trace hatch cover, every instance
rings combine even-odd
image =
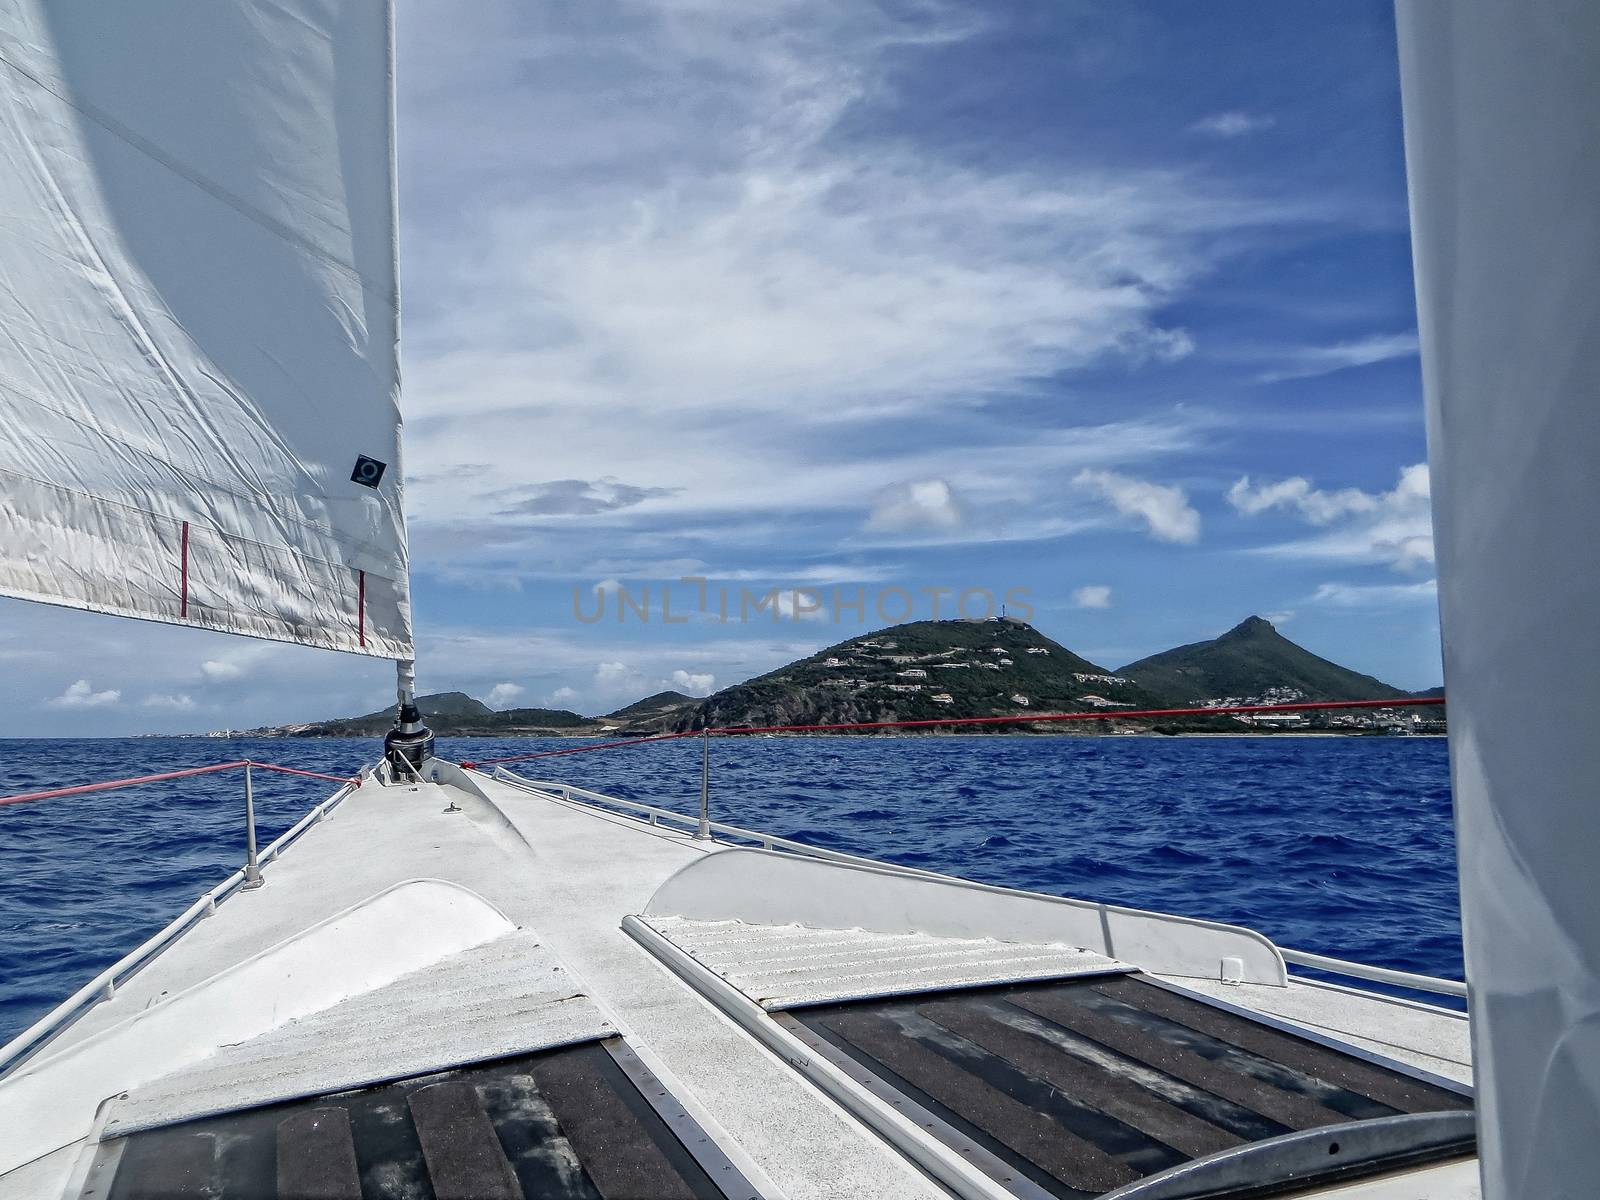
[[[1444,1081],[1434,1081],[1135,977],[1094,978],[830,1005],[777,1014],[774,1019],[897,1111],[947,1143],[1019,1197],[1177,1200],[1285,1195],[1319,1183],[1471,1154],[1474,1148],[1471,1098]]]
[[[364,1200],[410,1196],[440,1200],[620,1200],[751,1200],[760,1194],[619,1037],[153,1129],[101,1142],[81,1196],[86,1200]]]

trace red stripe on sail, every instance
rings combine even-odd
[[[181,561],[180,600],[180,617],[186,617],[188,605],[189,561],[189,548],[190,526],[188,521],[183,521],[181,533]]]
[[[358,637],[360,646],[365,647],[366,643],[365,628],[365,599],[366,587],[364,570],[358,570]]]

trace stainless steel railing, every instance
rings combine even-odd
[[[217,905],[234,892],[261,885],[260,867],[272,862],[310,827],[319,822],[354,791],[360,779],[371,775],[367,770],[306,813],[298,822],[264,849],[256,853],[252,786],[246,765],[247,839],[247,864],[207,891],[157,934],[101,972],[37,1022],[0,1047],[0,1075],[6,1072],[34,1051],[89,1005],[114,997],[118,984],[156,956],[191,926],[214,913]]]
[[[827,860],[937,878],[951,878],[944,874],[825,849],[709,819],[707,766],[702,756],[701,814],[697,817],[555,781],[527,779],[497,765],[492,770],[492,777],[511,786],[542,795],[640,814],[652,825],[666,823],[694,830],[696,838],[705,838],[714,833],[760,846]],[[1467,984],[1452,980],[1364,964],[1298,950],[1278,947],[1284,962],[1350,978],[1382,983],[1427,993],[1467,998]]]
[[[939,873],[817,847],[775,835],[711,820],[708,815],[690,816],[669,809],[628,800],[573,785],[551,781],[530,780],[497,766],[492,773],[492,778],[521,790],[552,798],[604,808],[608,807],[642,815],[650,825],[671,824],[695,831],[697,838],[703,826],[707,838],[714,834],[754,844],[764,849],[779,850],[816,858],[908,874],[939,878],[950,878]]]
[[[1465,999],[1468,995],[1467,985],[1463,982],[1358,963],[1308,952],[1280,947],[1280,952],[1286,963],[1313,968],[1334,974]]]

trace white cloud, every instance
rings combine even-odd
[[[423,691],[448,688],[457,680],[512,675],[536,688],[548,704],[585,713],[608,712],[652,694],[671,689],[688,690],[676,673],[683,670],[692,684],[705,677],[713,690],[717,680],[749,678],[811,654],[839,635],[786,621],[776,627],[764,619],[755,627],[708,627],[704,640],[687,641],[680,637],[633,640],[619,629],[609,645],[605,639],[615,625],[593,626],[574,638],[567,627],[534,628],[503,632],[437,627],[424,630],[418,648],[419,664],[449,664],[449,674],[424,682]]]
[[[595,684],[606,687],[627,686],[640,677],[635,669],[620,661],[610,661],[597,664],[594,674]]]
[[[1316,490],[1305,477],[1291,477],[1272,483],[1253,485],[1247,475],[1232,484],[1226,495],[1228,502],[1243,515],[1252,516],[1278,508],[1295,508],[1313,524],[1324,525],[1349,514],[1373,512],[1380,506],[1380,497],[1352,488],[1333,492]]]
[[[715,690],[716,680],[712,673],[692,673],[678,668],[672,674],[672,682],[675,689],[691,696],[700,697],[708,695]]]
[[[962,510],[948,482],[942,478],[895,484],[881,494],[864,527],[872,531],[947,530],[959,527],[962,523]]]
[[[672,489],[636,487],[609,477],[591,481],[571,479],[516,486],[500,496],[501,512],[509,515],[545,517],[573,517],[592,516],[632,507],[671,493]]]
[[[1410,584],[1378,585],[1335,583],[1323,583],[1306,603],[1346,609],[1392,607],[1414,603],[1434,603],[1437,598],[1437,581],[1431,580]]]
[[[548,680],[551,687],[571,687],[585,696],[596,683],[613,689],[622,684],[662,690],[673,670],[692,660],[698,669],[715,671],[719,677],[747,678],[814,652],[823,644],[805,626],[773,625],[764,620],[760,626],[708,627],[704,640],[687,642],[681,638],[655,637],[642,641],[630,637],[613,622],[588,628],[575,638],[569,625],[500,632],[438,626],[423,628],[418,649],[419,666],[449,663],[450,677],[426,681],[423,691],[447,687],[453,679],[510,675],[527,681]],[[641,691],[629,700],[649,693]]]
[[[794,621],[826,621],[832,619],[833,611],[830,607],[832,592],[821,587],[813,588],[798,587],[781,590],[777,598],[777,610],[780,619]]]
[[[490,708],[499,709],[510,707],[517,698],[523,695],[526,689],[519,685],[509,682],[501,682],[494,685],[483,700]]]
[[[678,690],[694,696],[706,695],[715,688],[715,675],[709,672],[695,673],[680,668],[659,675],[619,660],[602,662],[596,665],[589,687],[581,692],[566,688],[563,699],[570,703],[582,700],[592,708],[610,710],[664,690]]]
[[[173,711],[191,711],[197,707],[195,701],[187,694],[178,693],[172,694],[157,693],[148,695],[141,703],[143,707]]]
[[[580,22],[548,7],[487,0],[468,6],[422,5],[400,29],[418,65],[401,97],[413,169],[407,172],[411,289],[406,365],[416,459],[431,467],[408,483],[415,563],[424,572],[468,561],[491,570],[506,560],[550,564],[552,541],[713,515],[731,527],[819,512],[870,511],[885,479],[942,482],[966,505],[1029,500],[1040,528],[1059,528],[1045,482],[1061,465],[1090,466],[1126,431],[1111,424],[1062,434],[998,410],[976,439],[961,419],[1001,395],[1041,391],[1041,381],[1108,359],[1135,365],[1181,357],[1194,347],[1189,334],[1165,324],[1169,304],[1257,231],[1327,215],[1320,203],[1254,201],[1185,170],[1032,163],[1011,169],[963,165],[913,127],[875,134],[904,60],[924,47],[972,38],[979,23],[968,5],[829,0],[806,3],[587,4]],[[935,503],[919,515],[890,507],[870,527],[976,539],[994,533]],[[497,503],[559,444],[564,479],[533,485],[521,505]]]
[[[35,705],[19,728],[26,736],[125,735],[176,730],[192,724],[192,714],[205,712],[217,724],[238,728],[360,713],[380,708],[393,699],[394,669],[392,662],[273,642],[251,643],[234,636],[204,630],[121,619],[19,601],[0,601],[0,626],[8,637],[51,648],[50,667],[7,666],[15,685],[51,697],[62,688],[56,676],[65,668],[92,663],[102,682],[85,681],[66,703]],[[248,685],[223,686],[210,683],[200,669],[202,661],[241,662]],[[424,691],[459,685],[456,679],[442,680],[431,666],[443,660],[423,654]],[[192,698],[194,710],[144,706],[146,695]],[[460,674],[461,681],[488,676],[506,668],[491,663]],[[118,691],[117,701],[102,699],[90,706],[80,699]]]
[[[67,687],[62,694],[46,701],[49,706],[59,708],[98,708],[117,704],[120,700],[121,691],[114,689],[95,692],[87,679],[79,679]]]
[[[1400,571],[1424,566],[1433,562],[1429,474],[1425,463],[1403,467],[1394,490],[1374,494],[1355,489],[1323,492],[1302,476],[1256,485],[1244,476],[1230,487],[1226,498],[1242,515],[1253,516],[1279,509],[1292,512],[1312,524],[1330,529],[1318,537],[1266,546],[1259,552],[1294,557],[1320,558],[1387,564]]]
[[[870,565],[855,563],[821,563],[803,566],[776,565],[730,570],[718,570],[708,574],[701,570],[698,575],[721,582],[767,582],[778,578],[805,587],[879,581],[896,574],[895,565],[881,562]]]
[[[1374,335],[1329,346],[1299,348],[1284,355],[1284,365],[1257,376],[1259,382],[1276,382],[1315,377],[1354,367],[1366,366],[1393,359],[1415,356],[1419,349],[1418,336],[1414,332]]]
[[[1094,493],[1123,515],[1143,520],[1153,538],[1169,542],[1191,544],[1199,540],[1201,523],[1199,514],[1189,503],[1185,492],[1177,487],[1157,484],[1113,471],[1085,469],[1074,478],[1075,485]]]
[[[1269,115],[1248,113],[1241,111],[1230,111],[1210,115],[1189,125],[1190,132],[1213,137],[1230,139],[1261,131],[1271,127],[1275,124],[1275,118]]]
[[[1071,595],[1072,600],[1076,607],[1087,609],[1106,609],[1111,607],[1112,588],[1105,585],[1085,585],[1074,590]]]
[[[1071,371],[1108,362],[1129,367],[1181,358],[1194,344],[1169,314],[1225,256],[1249,247],[1261,230],[1337,215],[1331,203],[1251,199],[1189,167],[1096,166],[1087,155],[962,158],[903,107],[902,70],[931,43],[954,43],[1002,13],[935,0],[703,0],[570,6],[417,0],[398,29],[410,70],[402,93],[407,301],[408,487],[414,570],[454,583],[516,590],[524,577],[605,583],[691,574],[805,584],[805,576],[769,566],[852,558],[875,539],[858,528],[888,480],[943,481],[963,521],[876,535],[890,545],[1057,537],[1102,521],[1061,481],[1084,469],[1155,463],[1205,442],[1208,418],[1194,414],[1105,422],[1074,414]],[[423,691],[513,679],[591,712],[657,690],[686,663],[727,683],[812,651],[828,630],[806,621],[689,644],[678,638],[631,639],[613,622],[579,631],[569,619],[542,629],[419,627]],[[390,700],[391,664],[279,647],[254,656],[221,635],[65,620],[51,628],[86,632],[104,681],[138,680],[128,695],[191,693],[234,727],[369,710]],[[184,719],[131,704],[96,711],[96,731],[135,731]],[[643,567],[673,553],[717,558],[701,569],[655,573]],[[84,714],[36,707],[40,730],[72,730]],[[885,556],[866,556],[837,579],[872,580]],[[602,678],[601,660],[636,668]],[[32,675],[40,696],[61,685]]]

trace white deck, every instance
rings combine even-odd
[[[624,915],[642,910],[657,886],[681,867],[714,849],[685,835],[483,782],[491,803],[439,785],[360,789],[266,870],[266,886],[237,894],[57,1039],[39,1065],[93,1035],[402,880],[425,877],[454,881],[474,890],[520,925],[530,927],[592,997],[697,1101],[702,1121],[726,1131],[728,1145],[742,1150],[788,1197],[833,1200],[842,1194],[890,1198],[933,1198],[941,1193],[918,1172],[682,985],[619,928]],[[0,1176],[0,1197],[32,1200],[61,1191],[73,1158],[59,1153],[47,1172]],[[369,1045],[379,1051],[409,1037],[410,1014],[398,1010],[369,1030]],[[155,1082],[150,1078],[107,1078],[103,1097]]]
[[[774,926],[732,921],[700,921],[677,917],[650,917],[643,922],[769,1012],[805,1005],[972,986],[1120,972],[1133,969],[1108,957],[1068,945],[933,936],[924,933],[888,934],[856,929],[816,929],[796,925]]]
[[[38,1138],[0,1165],[0,1200],[61,1195],[102,1101],[127,1092],[100,1117],[130,1127],[464,1062],[618,1027],[758,1186],[798,1200],[932,1198],[948,1194],[688,986],[620,928],[625,915],[644,913],[671,926],[671,914],[650,910],[650,900],[671,876],[712,856],[734,863],[758,851],[731,852],[683,833],[474,776],[482,797],[451,786],[362,787],[267,868],[264,888],[235,894],[0,1083],[0,1120],[33,1077],[127,1034],[180,996],[199,1015],[219,975],[278,944],[315,946],[305,931],[405,881],[430,878],[469,889],[484,900],[482,936],[466,937],[455,920],[393,929],[394,945],[423,960],[408,975],[359,986],[255,1032],[236,1046],[212,1045],[199,1057],[161,1067],[132,1055],[125,1070],[95,1077],[92,1104],[67,1099],[30,1118],[60,1136]],[[1006,980],[1117,966],[1104,956],[1035,937],[966,947],[992,959],[982,969],[937,955],[954,934],[946,930],[938,942],[921,939],[905,966],[935,983],[952,971],[968,984],[986,971]],[[1332,1029],[1373,1032],[1370,999],[1338,990],[1204,984],[1185,978],[1185,985],[1221,988],[1220,997]],[[1383,1026],[1394,1047],[1422,1055],[1431,1069],[1459,1077],[1466,1061],[1452,1021],[1413,1008]],[[827,993],[820,961],[773,993],[803,1000]],[[1457,1199],[1477,1195],[1461,1171],[1451,1168],[1425,1177],[1444,1189],[1405,1193]],[[896,936],[881,930],[860,937],[858,949],[871,958]],[[495,908],[515,931],[497,931]]]
[[[1216,981],[1172,978],[1172,982],[1216,999],[1288,1021],[1457,1082],[1471,1084],[1472,1074],[1468,1021],[1464,1013],[1311,980],[1292,980],[1287,988],[1226,984]]]
[[[519,931],[445,958],[431,966],[235,1045],[225,1046],[195,1064],[135,1088],[108,1106],[105,1133],[111,1136],[256,1105],[328,1093],[572,1043],[616,1032],[611,1023],[532,933]],[[404,1014],[404,1037],[394,1037],[395,1014]]]

